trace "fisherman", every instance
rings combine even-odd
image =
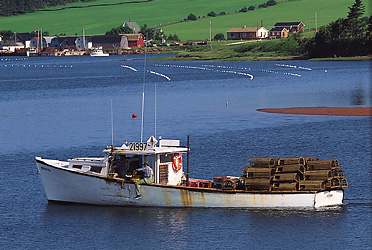
[[[144,167],[135,170],[138,172],[143,172],[143,178],[142,178],[138,181],[135,184],[136,191],[136,195],[135,199],[139,199],[141,198],[140,185],[145,184],[149,184],[154,182],[154,178],[153,171],[150,167],[150,166],[149,162],[145,161],[144,163]]]

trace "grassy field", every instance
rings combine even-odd
[[[212,36],[218,33],[222,33],[226,36],[226,31],[232,27],[242,27],[243,25],[247,25],[247,27],[256,27],[257,23],[263,21],[263,26],[270,30],[276,22],[295,21],[301,21],[306,24],[305,31],[308,31],[309,25],[311,30],[315,29],[315,11],[317,14],[317,26],[325,25],[341,17],[346,17],[348,12],[348,6],[351,6],[354,1],[344,0],[301,0],[299,1],[285,2],[269,8],[263,9],[257,9],[250,12],[211,18],[198,20],[193,22],[181,23],[164,27],[163,29],[166,34],[173,34],[175,33],[184,40],[192,40],[193,37],[202,40],[209,40],[209,21],[212,21]]]
[[[185,0],[155,0],[150,2],[132,3],[127,0],[128,3],[119,5],[68,9],[53,11],[43,11],[22,15],[7,17],[0,17],[0,30],[11,30],[17,32],[27,32],[41,28],[51,34],[65,34],[69,36],[81,35],[84,27],[87,35],[103,34],[112,28],[117,27],[129,20],[135,21],[141,26],[145,24],[155,27],[161,26],[166,34],[177,34],[182,41],[195,40],[204,40],[209,39],[209,21],[212,21],[212,36],[218,33],[226,34],[227,30],[232,27],[240,27],[244,25],[254,27],[263,20],[264,27],[270,30],[275,22],[282,21],[303,21],[307,28],[315,29],[315,12],[317,13],[318,27],[326,24],[340,17],[346,17],[348,10],[355,0],[312,0],[278,1],[278,5],[264,9],[258,9],[245,13],[230,14],[211,18],[202,18],[196,21],[179,22],[191,13],[201,17],[205,16],[208,12],[213,11],[218,14],[223,11],[227,13],[234,13],[243,7],[256,6],[267,1],[263,0]],[[62,7],[75,7],[102,4],[115,4],[123,2],[123,0],[99,0],[88,3],[78,3],[50,8],[55,9]],[[367,11],[370,15],[371,3],[364,0]]]
[[[112,28],[117,27],[130,20],[136,21],[142,27],[145,23],[149,26],[158,26],[182,20],[192,13],[198,16],[202,16],[213,10],[217,13],[224,12],[234,12],[239,10],[246,5],[246,1],[242,0],[231,0],[227,1],[221,0],[155,0],[151,2],[135,3],[131,3],[127,0],[127,4],[108,6],[102,6],[86,8],[68,9],[57,11],[43,11],[22,15],[7,17],[0,17],[0,30],[6,29],[18,32],[27,32],[41,28],[50,32],[50,34],[58,34],[62,33],[68,35],[81,34],[84,27],[87,35],[103,34]],[[100,4],[117,3],[123,2],[123,0],[97,0],[97,1],[86,3],[77,3],[49,8],[54,9],[62,7],[74,7]],[[253,0],[252,3],[260,4],[264,0]]]

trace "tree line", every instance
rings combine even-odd
[[[93,0],[0,0],[0,15],[2,16],[6,16],[22,14],[33,12],[36,10],[40,9],[44,9],[48,7],[60,5],[64,5],[69,3],[80,2],[88,2]]]
[[[314,57],[329,57],[352,56],[371,55],[372,41],[372,16],[364,18],[365,8],[361,0],[355,0],[355,2],[349,9],[347,18],[340,18],[335,21],[330,23],[326,26],[322,26],[313,38],[305,39],[301,39],[299,42],[304,48],[309,56]]]

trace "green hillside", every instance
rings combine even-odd
[[[348,7],[352,5],[354,1],[352,0],[300,0],[298,1],[284,2],[272,7],[250,11],[246,13],[238,13],[233,15],[229,15],[199,20],[193,22],[181,23],[162,28],[165,34],[173,34],[175,33],[184,40],[200,39],[201,40],[209,39],[209,21],[212,21],[212,37],[218,33],[222,33],[226,35],[226,31],[233,27],[242,27],[243,25],[247,25],[247,27],[256,27],[258,21],[261,25],[261,19],[263,22],[263,26],[270,30],[276,22],[281,22],[302,21],[305,25],[305,31],[308,31],[309,25],[311,30],[315,30],[315,13],[317,13],[317,26],[325,25],[341,17],[346,17],[349,10]],[[365,3],[367,11],[371,6]]]
[[[135,21],[141,26],[145,24],[157,27],[161,26],[166,34],[177,34],[182,41],[193,40],[201,40],[209,38],[209,21],[212,21],[212,35],[219,33],[225,33],[230,27],[239,27],[245,25],[255,27],[262,20],[266,28],[270,29],[276,21],[303,21],[308,28],[308,20],[310,16],[310,28],[315,28],[314,19],[315,11],[318,17],[318,26],[326,24],[340,17],[346,17],[349,8],[355,0],[313,0],[279,1],[277,6],[257,10],[258,5],[267,1],[264,0],[186,0],[158,0],[132,3],[128,0],[126,4],[100,6],[81,8],[70,8],[54,11],[43,11],[22,15],[7,17],[0,17],[0,30],[11,30],[17,32],[27,32],[41,28],[51,34],[61,34],[72,35],[81,34],[84,27],[87,35],[103,34],[112,28],[116,27],[129,20]],[[213,11],[217,14],[221,12],[233,13],[251,5],[255,6],[256,10],[245,13],[230,14],[211,18],[203,18],[190,22],[179,22],[191,13],[201,17],[205,16],[208,12]],[[124,0],[98,0],[87,3],[77,3],[49,8],[54,9],[69,7],[80,7],[92,5],[122,3]],[[367,13],[370,13],[370,3],[365,1]]]

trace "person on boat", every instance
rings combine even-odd
[[[145,161],[144,163],[144,167],[135,170],[138,172],[142,172],[143,174],[143,178],[142,178],[138,181],[135,183],[136,195],[135,199],[139,199],[141,198],[140,185],[153,183],[154,182],[154,178],[153,171],[150,167],[150,166],[149,162]]]

